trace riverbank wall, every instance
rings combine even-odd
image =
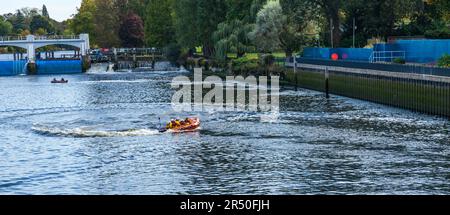
[[[349,66],[334,62],[303,60],[299,59],[295,73],[292,62],[286,64],[287,68],[284,78],[286,82],[296,86],[332,94],[364,100],[406,109],[429,114],[450,117],[450,69],[439,69],[420,67],[411,70],[412,67],[399,67],[388,65],[369,65],[373,68],[357,68],[367,64]]]

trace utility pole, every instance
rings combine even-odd
[[[356,21],[354,17],[353,20],[353,48],[357,47],[355,45],[355,37],[357,26],[356,25]]]
[[[333,36],[334,37],[333,33],[334,29],[333,23],[333,19],[330,19],[330,31],[331,35],[330,33],[331,37],[330,36],[331,40],[331,48],[334,48],[334,40]]]

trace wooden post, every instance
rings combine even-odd
[[[297,67],[297,63],[295,53],[293,58],[294,66],[293,64],[294,69],[295,83],[295,89],[297,92],[298,88],[298,82]]]
[[[326,98],[328,99],[330,98],[329,93],[329,71],[328,67],[326,67],[325,72],[325,86]]]

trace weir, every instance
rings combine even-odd
[[[25,37],[0,37],[0,47],[13,47],[25,49],[27,53],[12,53],[13,58],[11,59],[7,58],[3,60],[0,60],[0,76],[27,74],[57,74],[80,73],[84,71],[86,66],[85,61],[89,61],[88,51],[90,48],[88,34],[81,34],[77,36],[39,36],[29,35]],[[69,57],[65,55],[59,58],[55,58],[53,52],[45,52],[45,57],[41,57],[41,53],[36,54],[36,50],[43,47],[53,45],[63,45],[70,46],[80,49],[78,50],[74,50],[74,54]]]
[[[141,69],[151,70],[155,70],[155,63],[165,58],[163,54],[160,50],[153,48],[114,48],[110,57],[114,65],[114,70],[131,70],[133,71]]]

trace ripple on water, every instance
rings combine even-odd
[[[255,112],[238,112],[176,113],[170,109],[170,100],[173,92],[169,84],[172,78],[186,72],[126,73],[103,73],[98,71],[94,74],[68,76],[64,77],[71,81],[69,85],[54,86],[47,84],[51,77],[40,76],[36,77],[0,78],[0,176],[0,193],[25,194],[254,194],[449,194],[449,124],[447,120],[361,101],[335,96],[328,100],[320,93],[307,90],[281,90],[280,96],[281,111],[277,119],[274,115]],[[199,132],[187,134],[159,134],[157,128],[164,122],[177,117],[183,118],[193,115],[201,117],[203,124]]]

